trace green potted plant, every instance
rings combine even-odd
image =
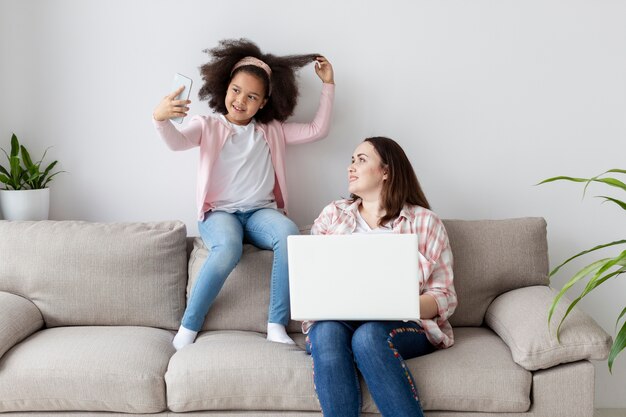
[[[6,220],[48,220],[49,206],[49,190],[48,185],[53,178],[62,171],[52,172],[58,161],[54,161],[45,167],[42,166],[47,150],[39,161],[34,162],[26,148],[20,144],[18,139],[14,133],[11,139],[11,149],[9,154],[2,148],[8,162],[7,167],[0,165],[0,182],[4,184],[4,189],[0,189],[0,216]]]
[[[579,301],[600,285],[613,278],[620,276],[626,272],[626,250],[618,251],[617,255],[596,260],[576,272],[562,288],[553,301],[548,314],[548,324],[552,316],[555,308],[565,293],[569,290],[578,282],[587,278],[587,284],[580,294],[573,300],[559,323],[557,330],[557,338],[564,320]],[[610,173],[615,174],[626,174],[626,169],[612,169],[592,178],[581,178],[561,176],[547,179],[542,181],[538,185],[561,180],[582,183],[586,183],[583,192],[583,198],[589,185],[594,182],[603,183],[626,192],[626,184],[616,178],[602,176]],[[615,359],[626,346],[626,320],[616,335],[608,359],[608,367],[610,372]],[[557,273],[564,265],[579,257],[598,250],[610,247],[617,247],[626,244],[626,239],[620,239],[609,243],[601,244],[572,256],[559,265],[550,272],[551,277]],[[626,202],[617,198],[603,195],[598,197],[607,202],[613,203],[626,211]],[[626,306],[618,316],[616,322],[616,330],[626,313]]]

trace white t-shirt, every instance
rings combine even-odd
[[[361,215],[359,210],[357,208],[356,213],[356,227],[353,233],[393,233],[392,224],[392,220],[381,226],[377,226],[376,228],[372,229]]]
[[[233,129],[234,133],[225,143],[216,161],[211,175],[210,186],[218,197],[213,203],[215,210],[230,212],[243,211],[258,208],[277,208],[273,191],[275,183],[275,173],[271,158],[269,147],[261,132],[256,130],[254,119],[246,127],[231,123],[222,115],[223,120]]]

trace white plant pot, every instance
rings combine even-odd
[[[50,191],[48,187],[44,189],[28,190],[0,190],[0,218],[7,220],[47,220],[49,215],[49,201]]]

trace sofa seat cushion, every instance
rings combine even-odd
[[[134,413],[151,413],[163,411],[166,407],[164,376],[170,356],[175,352],[171,345],[172,333],[165,330],[140,327],[58,327],[37,332],[9,351],[0,360],[0,412],[23,411],[100,411]]]
[[[492,330],[481,327],[469,327],[465,328],[454,328],[455,343],[452,347],[421,357],[408,360],[407,364],[415,380],[424,410],[440,410],[474,412],[524,412],[529,410],[532,384],[532,374],[514,362],[508,347]],[[375,408],[367,391],[364,397],[364,410],[369,411]]]
[[[291,346],[267,342],[264,334],[238,331],[216,331],[201,334],[195,343],[179,351],[172,357],[166,376],[168,406],[172,411],[181,412],[207,410],[288,410],[319,411],[320,407],[314,390],[311,358],[304,350],[304,336],[292,334],[298,345]],[[455,333],[456,345],[423,357],[408,360],[407,364],[415,378],[424,409],[472,412],[524,412],[529,410],[532,374],[513,362],[507,346],[488,328],[456,328]],[[378,411],[365,385],[361,380],[363,396],[363,412],[372,413]]]
[[[195,343],[180,350],[172,357],[165,377],[167,388],[168,407],[173,411],[180,412],[203,410],[320,410],[314,389],[310,356],[299,346],[268,342],[264,334],[244,331],[214,331],[200,334]]]

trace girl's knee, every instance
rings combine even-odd
[[[287,236],[294,235],[300,235],[299,229],[295,223],[292,220],[285,216],[280,223],[281,223],[275,230],[277,235],[277,239],[280,240],[286,241]]]
[[[238,263],[242,256],[243,250],[243,244],[241,241],[222,239],[223,240],[213,242],[209,248],[209,256],[206,262],[210,261],[212,265],[220,270],[230,271]]]

